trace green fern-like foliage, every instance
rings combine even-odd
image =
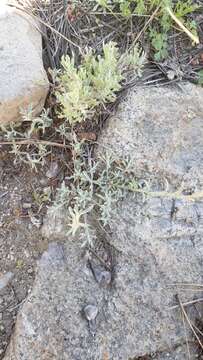
[[[170,16],[166,10],[166,6],[172,9],[176,17],[181,20],[182,23],[194,34],[196,34],[196,23],[192,20],[187,17],[200,7],[192,0],[179,0],[175,1],[171,0],[92,0],[95,2],[102,8],[106,11],[108,11],[113,14],[115,13],[118,14],[119,12],[121,17],[129,18],[135,14],[141,17],[144,16],[151,16],[156,9],[158,10],[155,17],[146,33],[150,40],[152,47],[154,51],[154,56],[155,60],[159,61],[167,57],[168,53],[168,34],[172,26],[172,21]]]

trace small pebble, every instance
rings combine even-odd
[[[97,306],[89,304],[86,307],[85,305],[84,312],[85,316],[88,322],[89,326],[90,333],[94,336],[95,336],[96,330],[96,321],[95,321],[98,314],[98,310]]]
[[[3,290],[9,283],[12,279],[14,275],[12,272],[8,272],[4,274],[5,275],[0,276],[0,290]]]
[[[59,170],[59,166],[57,162],[52,162],[50,166],[50,168],[46,173],[46,177],[50,179],[51,179],[55,178],[58,174]]]
[[[96,266],[91,263],[91,268],[96,281],[101,285],[109,285],[111,283],[112,277],[111,272],[104,269],[104,267],[100,266]]]
[[[175,77],[176,75],[175,71],[171,70],[170,69],[167,73],[167,78],[172,81]]]
[[[89,305],[85,306],[84,311],[85,316],[88,321],[91,321],[96,319],[98,313],[98,309],[97,306],[88,304]]]
[[[98,283],[102,285],[109,285],[111,282],[111,273],[108,271],[102,270],[104,271],[98,271],[98,273],[95,269],[95,277]]]
[[[22,208],[26,210],[29,209],[31,209],[32,205],[33,204],[29,203],[26,202],[22,204]]]
[[[22,205],[22,208],[26,210],[29,209],[31,209],[32,205],[32,204],[28,202],[24,202]]]
[[[9,259],[11,261],[15,260],[14,259],[14,258],[13,254],[9,254],[7,255],[7,259]]]
[[[29,213],[31,223],[39,229],[41,227],[42,223],[42,217],[37,217],[33,215],[31,211]]]
[[[33,272],[34,272],[32,268],[29,268],[27,271],[28,274],[33,274]]]
[[[39,180],[39,183],[43,186],[45,186],[47,183],[47,179],[45,178],[43,178]]]

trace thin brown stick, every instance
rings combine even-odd
[[[111,270],[111,269],[101,257],[97,254],[96,253],[95,251],[90,248],[87,249],[102,263],[110,272]]]
[[[70,148],[70,146],[65,144],[54,142],[42,140],[38,140],[26,139],[25,140],[15,141],[16,140],[10,141],[8,141],[0,142],[0,145],[32,145],[30,144],[37,145],[35,144],[41,145],[39,144],[44,145],[56,147],[63,148]]]
[[[188,358],[189,360],[191,359],[190,352],[189,344],[188,339],[187,330],[186,326],[185,319],[183,312],[181,312],[182,319],[184,328],[185,335],[186,341],[186,345],[188,354]]]
[[[189,326],[197,340],[202,350],[203,350],[203,346],[200,339],[195,330],[187,314],[187,312],[186,312],[184,307],[178,295],[177,294],[177,299],[179,303],[181,310]]]
[[[50,25],[44,21],[39,17],[38,17],[25,9],[23,6],[18,5],[14,4],[16,5],[11,5],[9,6],[13,6],[17,9],[23,12],[24,12],[28,15],[34,18],[34,19],[38,21],[51,30],[51,31],[55,33],[62,38],[72,45],[78,48],[82,56],[83,54],[81,47],[65,36]]]
[[[147,28],[148,26],[154,18],[155,17],[157,13],[160,8],[160,5],[159,5],[152,14],[142,29],[138,34],[134,40],[132,46],[130,48],[131,50],[139,39],[140,37]]]
[[[176,23],[190,38],[194,43],[198,45],[200,42],[198,36],[195,35],[191,33],[192,32],[188,30],[184,25],[175,15],[169,7],[167,5],[166,10],[171,17]]]
[[[197,299],[183,303],[184,308],[186,306],[195,304],[199,302],[203,302],[203,298],[198,298],[200,299]],[[175,305],[171,307],[170,306],[169,310],[173,310],[178,308],[179,306],[180,305]]]
[[[198,331],[200,335],[203,336],[203,333],[194,323],[192,324],[193,326],[197,331],[197,333]]]
[[[187,292],[191,292],[192,293],[197,292],[201,292],[202,294],[203,289],[199,289],[187,288],[184,288],[180,289],[180,291]]]
[[[182,287],[180,286],[187,287],[199,287],[203,289],[203,284],[188,283],[173,283],[169,285],[172,286],[177,286]]]

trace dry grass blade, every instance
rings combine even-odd
[[[84,47],[80,45],[80,39],[72,36],[70,31],[71,27],[67,17],[67,1],[63,0],[29,0],[25,1],[21,0],[16,0],[15,7],[23,11],[31,16],[35,19],[37,19],[38,23],[41,24],[41,30],[43,37],[43,51],[45,66],[47,68],[59,68],[62,55],[71,54],[75,54],[82,55],[82,50]]]
[[[194,324],[192,324],[193,326],[199,334],[203,337],[203,332]]]
[[[181,310],[183,315],[189,326],[191,330],[198,342],[202,350],[203,350],[203,345],[199,337],[196,332],[194,327],[190,319],[187,314],[187,312],[186,312],[182,302],[181,301],[178,295],[177,294],[177,299]]]
[[[180,283],[182,282],[178,283],[178,282],[176,283],[171,283],[170,286],[177,286],[182,287],[180,286],[187,287],[195,287],[193,286],[200,288],[202,288],[203,290],[203,284],[189,283],[185,282],[187,283]]]
[[[55,33],[56,34],[72,45],[78,48],[81,54],[82,54],[82,50],[79,45],[75,43],[61,32],[60,32],[57,30],[47,22],[42,19],[38,16],[35,15],[31,10],[29,11],[27,6],[23,5],[25,6],[17,5],[16,3],[15,7],[20,10],[25,12],[29,15],[31,16],[42,24],[46,27],[51,30],[51,32]],[[57,14],[56,12],[55,15]]]
[[[64,148],[70,148],[70,145],[66,145],[61,143],[54,142],[43,140],[38,140],[24,139],[26,140],[14,141],[8,141],[0,142],[0,146],[7,145],[13,145],[15,142],[15,145],[43,145],[55,147]]]
[[[169,287],[173,286],[181,288],[183,288],[183,290],[187,289],[190,290],[194,290],[203,291],[203,285],[201,284],[184,283],[183,283],[173,283],[168,285],[171,286]]]
[[[199,44],[200,42],[198,36],[195,35],[191,33],[192,32],[188,30],[184,25],[174,14],[169,7],[166,7],[166,11],[168,12],[171,17],[176,23],[190,38],[195,44]]]
[[[197,299],[183,303],[184,308],[186,306],[193,305],[200,302],[203,302],[203,298],[198,298],[200,299]],[[173,310],[178,308],[179,306],[180,305],[175,305],[171,307],[170,306],[169,310]]]
[[[184,330],[185,334],[186,342],[188,357],[189,360],[191,359],[189,344],[188,339],[187,330],[186,326],[185,319],[183,312],[181,312],[182,322],[183,322]]]
[[[150,24],[153,20],[158,12],[160,8],[160,4],[155,10],[147,21],[143,28],[142,29],[138,34],[133,42],[132,46],[131,47],[132,49],[134,45],[135,47],[135,45],[140,38],[141,36],[145,31]]]

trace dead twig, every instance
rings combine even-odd
[[[74,42],[70,39],[65,36],[60,32],[58,31],[52,26],[46,22],[41,19],[41,18],[26,10],[23,6],[17,5],[16,4],[12,6],[16,7],[15,8],[26,13],[28,15],[35,19],[37,21],[38,21],[45,26],[50,29],[53,33],[57,34],[60,38],[62,38],[75,47],[78,48],[79,51],[82,56],[83,54],[83,52],[80,46]]]
[[[186,306],[193,305],[200,302],[203,302],[203,298],[198,298],[200,299],[197,299],[183,303],[184,308]],[[173,310],[178,308],[179,306],[180,305],[175,305],[171,307],[170,306],[169,310]]]
[[[191,330],[198,342],[202,350],[203,350],[203,345],[199,337],[196,332],[194,327],[190,319],[187,314],[187,312],[186,312],[182,302],[181,301],[177,293],[176,297],[179,304],[181,310]]]
[[[181,312],[182,318],[184,329],[185,334],[186,342],[188,357],[189,360],[191,359],[190,352],[189,343],[188,339],[187,330],[186,326],[185,319],[183,312]]]
[[[101,257],[97,254],[96,253],[93,249],[89,248],[88,249],[93,255],[95,257],[102,263],[100,264],[103,264],[106,269],[107,267],[107,270],[111,271],[111,269]]]
[[[192,32],[188,30],[184,25],[175,15],[169,7],[166,7],[166,10],[171,17],[176,23],[190,38],[194,43],[198,45],[200,42],[198,36],[195,35],[191,33]]]
[[[143,33],[147,28],[152,21],[156,15],[158,11],[159,10],[161,5],[159,5],[152,14],[142,29],[138,34],[134,40],[132,46],[131,44],[130,51],[133,48]]]
[[[38,140],[24,139],[26,140],[14,141],[16,140],[10,141],[8,141],[0,142],[0,146],[7,145],[15,145],[43,145],[55,147],[64,148],[70,148],[70,145],[68,145],[60,143],[48,141],[42,140]]]

